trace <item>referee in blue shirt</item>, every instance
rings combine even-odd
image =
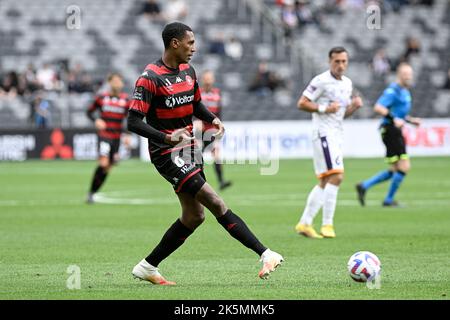
[[[380,128],[382,139],[386,147],[386,160],[391,166],[389,170],[382,171],[370,178],[356,185],[359,201],[363,207],[365,204],[365,196],[368,189],[377,184],[391,179],[391,183],[387,194],[383,202],[383,206],[390,207],[396,207],[400,205],[393,199],[396,193],[406,175],[410,168],[410,162],[406,150],[405,140],[402,134],[402,129],[406,122],[419,126],[422,119],[409,116],[412,101],[409,89],[411,87],[413,78],[413,71],[410,65],[403,63],[397,67],[397,80],[386,88],[374,107],[374,111],[383,116],[382,122]]]

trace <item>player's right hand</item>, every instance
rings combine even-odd
[[[106,124],[104,120],[100,119],[96,119],[95,122],[95,126],[97,130],[105,130],[106,128]]]
[[[166,136],[165,142],[170,145],[174,146],[187,144],[191,142],[194,138],[195,137],[191,136],[190,131],[186,128],[180,128],[167,135]]]
[[[340,106],[339,102],[333,101],[335,102],[330,103],[327,108],[325,112],[326,113],[335,113],[339,110]]]
[[[217,130],[217,131],[213,136],[217,139],[221,139],[223,136],[225,132],[225,128],[223,124],[219,118],[215,118],[212,123],[215,127]]]

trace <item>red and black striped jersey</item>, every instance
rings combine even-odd
[[[130,105],[130,101],[127,93],[121,93],[117,96],[112,95],[109,91],[96,96],[94,101],[88,110],[88,114],[91,114],[98,110],[100,113],[100,118],[106,122],[106,130],[99,130],[99,136],[108,139],[120,139],[123,128],[123,121],[127,116],[128,110]]]
[[[216,116],[220,119],[221,115],[222,105],[222,101],[221,92],[219,88],[212,87],[211,90],[207,91],[203,89],[201,91],[202,102],[208,109],[210,111]],[[214,127],[214,126],[205,122],[203,124],[203,129],[204,131]]]
[[[196,76],[195,71],[189,64],[181,64],[176,70],[165,65],[161,58],[159,60],[148,65],[136,82],[130,109],[141,114],[146,117],[147,123],[155,129],[167,134],[171,134],[174,130],[187,127],[192,132],[192,118],[194,111],[194,104],[201,102],[201,95]],[[149,139],[149,149],[151,154],[162,154],[170,152],[172,146]]]

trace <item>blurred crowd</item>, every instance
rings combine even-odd
[[[79,94],[86,93],[92,94],[98,90],[102,84],[93,80],[89,72],[84,69],[81,63],[69,64],[69,60],[62,60],[53,62],[47,62],[37,66],[31,63],[27,67],[24,71],[18,71],[14,70],[4,71],[0,69],[0,101],[5,100],[20,99],[30,105],[30,121],[36,128],[45,128],[50,126],[51,118],[52,102],[48,97],[52,94],[67,93],[71,94],[75,93]]]
[[[91,75],[83,67],[81,63],[77,63],[70,67],[68,61],[63,60],[50,63],[51,62],[44,63],[40,66],[36,67],[34,64],[30,63],[25,70],[21,72],[13,70],[4,72],[0,69],[0,98],[13,98],[17,96],[23,97],[31,95],[38,91],[66,92],[73,93],[95,92],[101,84],[93,81]]]
[[[306,25],[314,25],[324,32],[327,32],[324,22],[328,14],[339,14],[347,10],[363,10],[369,5],[378,5],[382,12],[399,12],[404,6],[411,5],[421,5],[432,6],[435,0],[324,0],[320,1],[300,0],[271,0],[268,2],[279,7],[281,18],[285,33],[285,36],[289,43],[295,32],[300,32]]]

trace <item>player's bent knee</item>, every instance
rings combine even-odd
[[[198,225],[202,224],[205,220],[205,215],[203,211],[202,212],[196,213],[196,214],[192,216],[194,222]]]
[[[226,211],[227,210],[226,206],[224,202],[214,191],[209,185],[205,185],[207,186],[201,190],[196,196],[196,199],[206,207],[217,217],[223,215]]]
[[[407,172],[411,169],[411,165],[409,160],[401,160],[398,164],[397,166],[398,170],[399,170],[406,173]]]
[[[343,181],[344,177],[344,174],[342,173],[337,173],[330,176],[329,175],[328,183],[339,186]]]

